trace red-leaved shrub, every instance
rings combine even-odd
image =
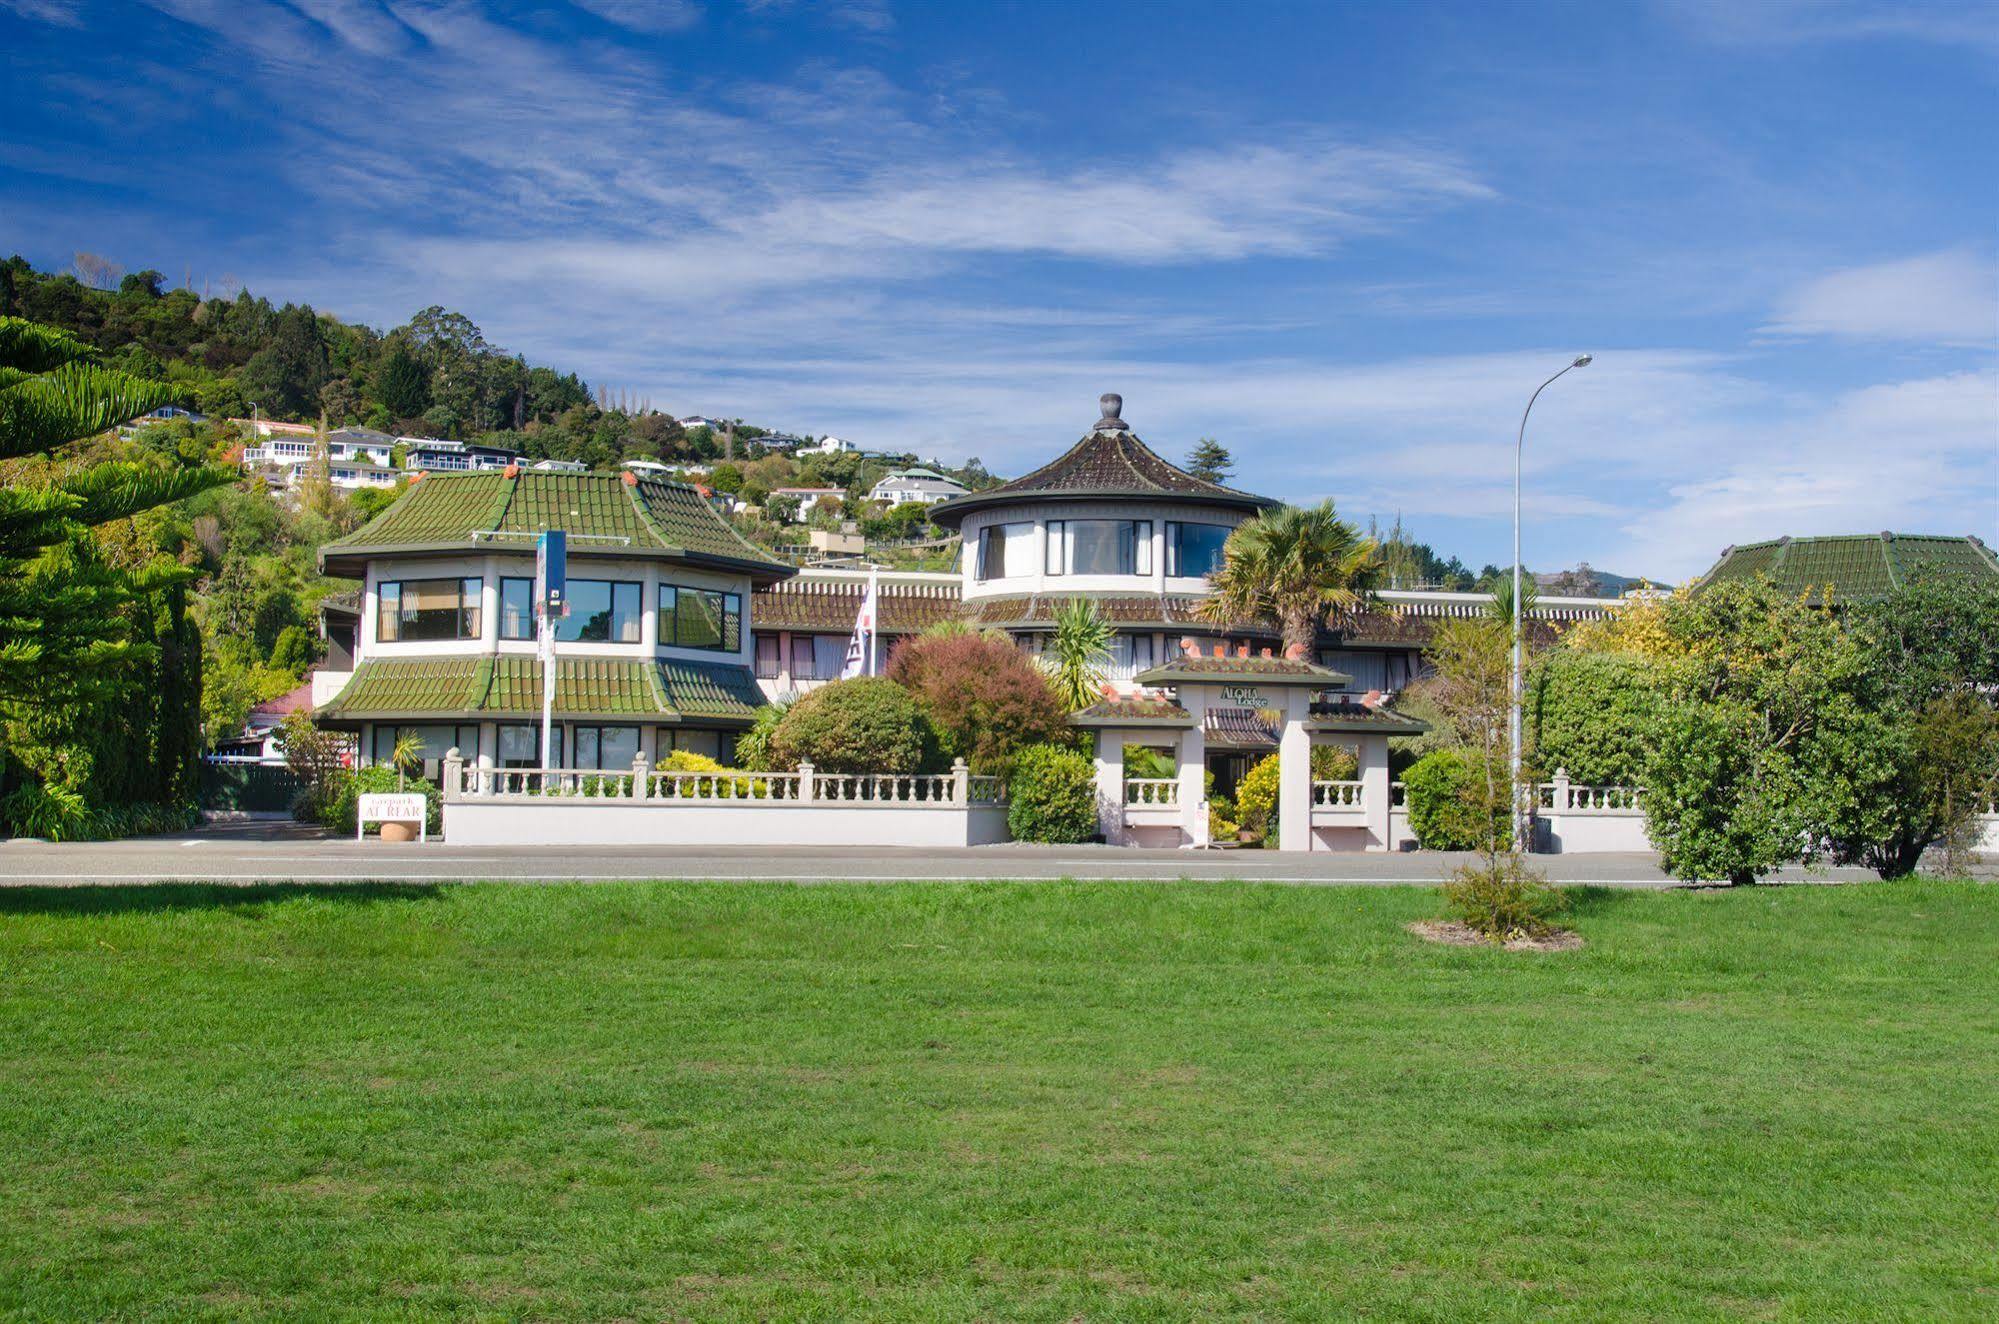
[[[1067,712],[1041,669],[1008,640],[987,635],[966,634],[940,637],[919,637],[900,643],[891,656],[887,674],[908,690],[932,722],[947,755],[964,758],[975,773],[1006,775],[1014,753],[1029,744],[1070,741]]]

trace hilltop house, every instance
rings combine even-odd
[[[553,528],[568,533],[570,613],[557,627],[554,764],[583,769],[624,769],[641,750],[655,762],[681,749],[724,758],[762,698],[751,672],[753,593],[794,573],[739,537],[695,489],[631,473],[597,475],[531,471],[513,465],[499,471],[421,475],[392,507],[365,527],[321,548],[322,571],[363,582],[356,613],[315,681],[320,723],[357,733],[363,761],[384,761],[402,731],[420,738],[426,771],[435,776],[448,749],[458,747],[470,767],[539,767],[542,679],[532,602],[537,535]]]
[[[932,504],[969,494],[969,489],[929,468],[913,467],[896,471],[877,482],[869,493],[870,500],[887,504],[892,507],[912,503]]]

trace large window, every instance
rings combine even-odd
[[[478,725],[460,725],[440,724],[404,725],[376,724],[373,728],[371,761],[377,765],[393,766],[393,750],[402,736],[414,736],[418,742],[417,765],[410,769],[412,775],[420,775],[435,782],[440,780],[444,757],[455,744],[467,765],[476,765],[480,753]]]
[[[755,673],[758,679],[777,679],[783,672],[779,636],[767,634],[757,636],[755,640]]]
[[[742,623],[740,594],[726,591],[662,584],[659,591],[660,644],[666,646],[734,652],[740,648]]]
[[[1206,577],[1221,567],[1223,558],[1223,549],[1232,530],[1228,526],[1200,523],[1169,522],[1166,527],[1166,573],[1168,577]]]
[[[791,638],[791,658],[790,675],[793,680],[823,680],[838,679],[844,667],[849,636],[793,634]]]
[[[568,580],[569,598],[569,615],[556,621],[556,638],[563,642],[636,643],[641,641],[640,585],[635,581]]]
[[[539,724],[502,724],[497,729],[497,763],[502,768],[541,768],[540,729]],[[551,728],[550,767],[562,767],[563,729],[558,723]]]
[[[500,580],[500,611],[499,638],[506,640],[529,640],[535,638],[535,623],[533,605],[533,580],[528,578],[504,577]]]
[[[1030,550],[1034,527],[1030,521],[988,526],[980,531],[976,577],[982,581],[1007,578],[1011,575],[1026,575],[1032,573]]]
[[[687,752],[722,761],[733,758],[733,738],[728,740],[725,754],[724,733],[713,730],[661,727],[656,730],[657,746],[661,763],[674,752]]]
[[[418,642],[478,638],[480,634],[480,603],[483,581],[478,577],[389,581],[378,584],[378,642]]]
[[[574,727],[575,768],[605,771],[625,771],[631,768],[639,746],[639,728],[632,726],[579,726]]]
[[[1047,572],[1052,575],[1143,575],[1151,573],[1151,521],[1109,520],[1064,520],[1048,522]]]
[[[1150,634],[1121,634],[1113,638],[1110,652],[1112,666],[1121,676],[1132,676],[1153,666],[1154,640]]]

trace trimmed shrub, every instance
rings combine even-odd
[[[1511,833],[1508,810],[1507,774],[1503,764],[1492,771],[1496,788],[1488,803],[1487,777],[1475,755],[1463,750],[1439,750],[1423,757],[1403,775],[1410,825],[1422,849],[1463,851],[1510,847]]]
[[[770,743],[770,761],[775,768],[789,771],[808,760],[820,772],[903,774],[922,770],[930,735],[925,717],[907,690],[884,676],[837,681],[807,693],[793,705],[778,724]]]
[[[1551,918],[1565,907],[1567,898],[1526,866],[1522,856],[1508,853],[1459,868],[1445,884],[1444,896],[1454,915],[1467,926],[1496,944],[1515,938],[1544,936],[1551,928]]]
[[[949,637],[920,637],[902,642],[891,655],[887,674],[909,692],[932,724],[945,757],[963,757],[974,773],[1006,776],[1016,752],[1027,745],[1061,741],[1069,737],[1068,712],[1043,670],[1007,638],[984,634],[962,634]]]
[[[1090,842],[1099,832],[1093,762],[1072,748],[1052,743],[1027,746],[1015,755],[1009,794],[1008,823],[1014,837],[1021,841],[1063,844]]]

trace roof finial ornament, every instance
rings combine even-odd
[[[1093,431],[1128,431],[1128,426],[1121,417],[1122,397],[1115,393],[1106,393],[1100,396],[1101,417],[1095,425]]]

